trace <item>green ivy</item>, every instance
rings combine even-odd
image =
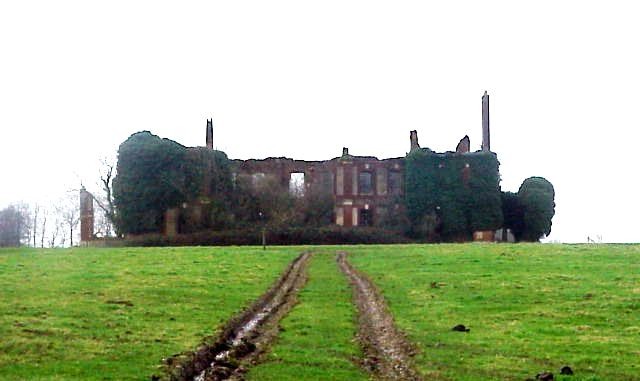
[[[408,216],[414,229],[413,235],[427,237],[433,236],[433,232],[421,230],[422,226],[430,226],[443,240],[462,240],[469,239],[475,230],[494,230],[501,227],[503,221],[501,196],[499,184],[499,165],[496,154],[489,152],[481,152],[461,154],[449,153],[435,153],[427,149],[413,150],[406,158],[405,175],[406,182],[405,201]],[[435,219],[439,223],[433,224],[424,223]]]
[[[119,214],[118,224],[122,232],[132,234],[155,232],[161,231],[165,210],[179,206],[184,202],[201,202],[205,218],[203,226],[212,225],[211,215],[220,215],[220,209],[226,209],[227,200],[231,187],[229,160],[223,152],[209,150],[204,148],[187,148],[171,140],[159,138],[146,130],[132,135],[120,145],[118,152],[117,174],[113,183],[114,202]],[[206,199],[201,201],[203,195]]]

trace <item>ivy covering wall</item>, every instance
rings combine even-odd
[[[164,214],[167,209],[179,206],[184,202],[190,202],[203,195],[209,198],[205,203],[205,226],[213,223],[208,215],[220,215],[220,211],[227,208],[226,198],[230,193],[231,186],[229,161],[223,152],[197,148],[187,148],[169,139],[162,139],[146,130],[132,135],[119,146],[118,154],[117,175],[113,182],[114,201],[119,217],[117,222],[122,232],[132,234],[148,233],[161,231]],[[211,209],[219,209],[214,213]]]
[[[224,153],[203,147],[187,148],[171,140],[163,139],[145,130],[132,135],[119,146],[117,174],[113,182],[113,192],[119,230],[126,234],[158,233],[163,231],[165,213],[168,209],[180,207],[178,232],[186,234],[233,229],[245,229],[263,225],[276,229],[321,227],[332,223],[333,196],[309,194],[302,198],[295,198],[279,185],[266,182],[258,187],[243,183],[242,177],[232,184],[231,162]],[[471,239],[474,231],[490,231],[505,227],[510,228],[518,240],[536,240],[550,233],[555,204],[553,186],[545,179],[537,177],[526,179],[517,194],[500,191],[499,163],[494,152],[456,153],[436,153],[426,149],[417,149],[408,154],[405,160],[405,184],[404,207],[391,207],[395,201],[381,208],[387,210],[382,227],[422,240],[437,241],[466,241]]]
[[[494,152],[480,152],[460,154],[448,153],[435,153],[427,149],[415,150],[407,155],[405,170],[406,181],[405,202],[408,216],[411,222],[413,236],[430,239],[453,240],[468,240],[474,231],[499,229],[502,225],[503,219],[500,186],[499,163]]]

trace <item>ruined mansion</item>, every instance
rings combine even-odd
[[[232,180],[242,179],[254,185],[268,179],[279,186],[282,192],[289,192],[295,195],[315,192],[332,195],[333,205],[333,221],[335,225],[347,227],[368,226],[378,225],[391,211],[387,208],[400,208],[405,190],[405,157],[379,159],[373,156],[359,156],[351,155],[347,148],[343,148],[341,156],[322,161],[311,161],[299,160],[283,157],[272,157],[264,159],[231,160]],[[93,200],[88,192],[82,190],[80,195],[81,215],[81,241],[93,240]],[[180,214],[185,212],[198,214],[198,205],[185,205],[167,210],[164,217],[163,235],[174,236],[180,234]],[[482,142],[481,151],[490,151],[489,110],[489,95],[485,92],[482,98]],[[444,156],[470,154],[470,139],[466,136],[460,140],[454,151],[438,154]],[[206,148],[213,150],[213,120],[207,120],[206,129]],[[409,152],[421,149],[418,140],[417,131],[410,131]],[[493,232],[476,232],[473,239],[493,240]]]

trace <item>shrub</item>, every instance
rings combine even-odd
[[[523,181],[518,193],[518,199],[522,209],[523,215],[523,230],[521,235],[521,239],[527,241],[537,241],[542,237],[547,236],[551,233],[552,219],[555,213],[555,204],[554,200],[555,194],[554,189],[551,183],[542,177],[531,177]]]

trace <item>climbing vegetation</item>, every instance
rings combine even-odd
[[[117,222],[121,231],[130,234],[137,234],[161,231],[165,210],[180,206],[186,202],[199,202],[202,206],[201,211],[207,218],[202,219],[204,227],[216,223],[215,216],[219,216],[228,209],[228,197],[231,187],[229,160],[223,152],[197,148],[187,148],[171,140],[159,138],[146,130],[132,135],[120,145],[118,152],[117,174],[113,183],[114,201],[119,217]],[[201,226],[192,226],[194,231]]]
[[[447,153],[441,154],[425,149],[411,151],[406,157],[405,177],[405,203],[408,217],[411,222],[412,234],[416,237],[449,241],[468,240],[474,231],[483,230],[494,230],[501,227],[503,222],[502,203],[499,182],[499,163],[495,154],[491,152],[481,152],[462,154]]]

